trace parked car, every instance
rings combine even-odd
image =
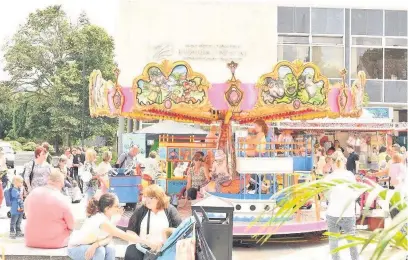
[[[8,168],[14,168],[15,156],[16,152],[13,149],[10,143],[6,142],[0,142],[0,146],[5,154],[6,160],[6,164]]]

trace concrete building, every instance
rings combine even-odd
[[[347,78],[350,83],[356,76],[357,71],[364,70],[368,79],[366,89],[372,106],[390,106],[394,108],[395,121],[407,121],[408,81],[408,1],[398,0],[379,1],[365,0],[347,0],[339,1],[307,0],[245,0],[120,0],[116,31],[117,57],[122,72],[120,80],[122,84],[130,84],[147,63],[164,59],[175,60],[187,60],[196,71],[204,73],[211,82],[224,82],[229,78],[229,72],[225,67],[226,62],[233,60],[240,64],[236,76],[244,82],[254,82],[264,73],[269,71],[278,60],[291,60],[298,59],[315,62],[332,82],[339,81],[339,71],[345,67],[349,72]]]

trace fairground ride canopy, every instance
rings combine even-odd
[[[184,122],[207,123],[220,120],[228,121],[232,120],[239,123],[248,123],[260,118],[266,121],[275,121],[284,119],[303,120],[318,118],[358,117],[361,115],[365,93],[364,89],[366,81],[364,72],[359,72],[357,80],[349,88],[345,83],[345,70],[339,72],[343,80],[331,86],[328,79],[322,74],[317,66],[311,63],[281,61],[269,72],[259,77],[255,83],[241,83],[236,77],[237,63],[231,62],[226,65],[231,72],[232,77],[224,83],[210,83],[204,74],[197,72],[185,61],[170,62],[166,60],[161,63],[151,63],[147,64],[141,74],[134,79],[132,86],[122,86],[118,84],[119,71],[116,71],[116,83],[104,80],[100,71],[95,70],[90,76],[89,93],[89,103],[91,116],[125,117],[142,120],[165,119]]]

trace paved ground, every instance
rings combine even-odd
[[[309,260],[331,260],[327,241],[312,242],[310,241],[301,242],[285,241],[280,242],[274,242],[259,246],[247,248],[239,247],[234,247],[233,252],[233,260],[243,260],[254,259],[267,260],[271,259],[276,260],[292,260],[296,259]],[[7,208],[3,205],[0,209],[0,247],[3,245],[7,255],[17,254],[22,255],[29,255],[44,254],[44,252],[25,248],[23,239],[13,241],[8,238],[9,220],[6,216]],[[405,260],[404,252],[389,249],[383,259],[396,260]],[[77,204],[72,206],[75,214],[75,218],[80,221],[80,220],[85,218],[84,205],[82,204]],[[122,241],[116,240],[118,250],[117,254],[118,256],[123,255],[127,244]],[[64,249],[61,250],[47,251],[45,255],[54,255],[58,256],[65,253]],[[351,259],[348,254],[348,251],[341,251],[341,260],[347,260]],[[361,256],[360,260],[368,260],[368,251]],[[23,154],[21,162],[27,158],[27,154]],[[19,171],[22,167],[17,167]],[[25,224],[23,220],[23,226]]]
[[[275,242],[266,244],[262,246],[251,247],[249,248],[235,247],[233,250],[233,260],[263,259],[286,260],[300,259],[307,260],[327,260],[331,259],[329,252],[327,241],[313,242],[283,242]],[[21,254],[25,251],[28,253],[32,254],[33,252],[24,247],[24,242],[22,239],[14,241],[8,239],[9,219],[5,217],[6,209],[3,205],[0,210],[0,232],[1,236],[0,241],[0,245],[5,245],[6,253],[10,255],[11,251],[20,253]],[[84,207],[83,203],[78,205],[73,205],[73,209],[75,213],[75,218],[78,220],[84,219],[85,215],[83,211]],[[391,259],[400,260],[405,259],[399,251],[390,250],[384,259]],[[116,244],[119,245],[119,250],[118,255],[123,255],[126,245],[123,241],[116,240]],[[341,260],[346,260],[350,259],[347,251],[343,251]],[[60,255],[63,250],[50,252],[51,255]],[[365,254],[360,260],[368,259]],[[25,224],[23,220],[23,225]]]

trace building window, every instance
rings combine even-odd
[[[407,55],[408,51],[407,22],[407,11],[369,10],[351,10],[351,41],[350,74],[352,78],[357,78],[357,72],[361,70],[365,71],[368,79],[366,89],[371,102],[403,103],[407,102],[407,80],[408,60]]]
[[[312,60],[320,69],[326,77],[331,78],[340,78],[340,72],[344,67],[344,47],[326,46],[312,46]]]
[[[350,74],[352,78],[356,78],[359,71],[363,71],[366,73],[367,79],[383,79],[383,48],[371,48],[357,47],[353,47],[351,51],[351,65]]]
[[[407,80],[407,71],[408,61],[407,57],[408,49],[396,49],[386,48],[384,51],[385,62],[384,65],[384,79],[399,80]]]
[[[381,10],[352,9],[351,14],[351,35],[361,35],[382,36],[383,34],[383,30],[384,26],[383,19],[383,11]]]
[[[310,8],[283,7],[278,7],[278,33],[310,33]]]
[[[384,90],[384,102],[397,103],[404,103],[406,104],[408,102],[407,97],[408,91],[407,93],[408,86],[407,81],[385,81]]]
[[[277,47],[278,53],[278,60],[284,60],[293,61],[297,59],[301,60],[304,62],[309,62],[310,60],[310,47],[308,46],[285,45],[280,45]]]
[[[407,27],[408,22],[407,13],[406,11],[392,11],[386,10],[385,13],[385,36],[407,36],[408,30],[408,25]]]
[[[278,39],[277,56],[278,60],[285,60],[292,61],[298,59],[304,62],[313,62],[320,67],[322,74],[331,79],[336,80],[340,78],[339,72],[344,68],[344,9],[328,8],[314,8],[278,7]]]
[[[384,97],[383,90],[383,81],[381,80],[368,80],[365,87],[365,90],[369,97],[370,102],[383,102],[383,95]]]
[[[337,34],[344,35],[344,9],[324,8],[312,8],[311,10],[312,24],[311,28],[312,34]]]

